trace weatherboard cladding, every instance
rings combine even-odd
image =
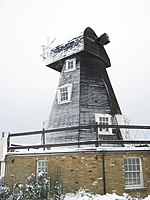
[[[101,66],[101,61],[89,54],[86,53],[76,56],[77,63],[76,70],[69,72],[65,72],[65,63],[63,66],[62,71],[60,74],[59,84],[58,87],[62,86],[66,84],[73,84],[72,89],[71,102],[66,103],[62,104],[58,104],[58,96],[57,93],[53,104],[49,121],[49,129],[67,127],[74,126],[95,124],[95,114],[97,113],[114,115],[115,114],[121,114],[121,112],[113,91],[109,91],[113,89],[112,88],[108,78],[106,70]],[[96,129],[91,129],[89,130],[79,130],[60,132],[55,133],[47,134],[47,142],[52,143],[63,142],[89,140],[96,139]],[[108,135],[110,136],[99,135],[99,139],[108,139],[112,140],[115,139],[119,139],[115,133],[114,135]]]
[[[113,92],[112,91],[111,99],[110,99],[107,86],[106,84],[107,74],[106,70],[101,66],[101,61],[98,59],[89,54],[90,55],[84,54],[86,55],[82,56],[81,63],[80,85],[80,125],[85,125],[94,124],[95,122],[95,115],[96,113],[107,114],[113,115],[118,113],[119,114],[121,113],[118,105],[116,102],[117,106],[116,107],[112,106],[111,105],[111,100],[113,102],[115,100],[115,96]],[[96,131],[93,129],[88,131],[82,130],[80,132],[80,138],[84,138],[86,132],[87,136],[88,139],[95,139],[96,137]],[[100,139],[116,139],[116,135],[108,135],[110,136],[99,135]],[[109,90],[111,89],[109,86]]]
[[[58,96],[56,92],[56,94],[54,102],[52,108],[48,126],[49,126],[50,129],[54,128],[58,128],[74,126],[79,126],[79,103],[80,77],[80,64],[78,60],[77,58],[76,70],[69,72],[65,72],[65,63],[60,74],[59,84],[58,87],[59,87],[66,84],[72,84],[72,91],[71,98],[71,102],[68,103],[58,104]],[[48,134],[48,142],[54,142],[63,141],[65,142],[74,140],[78,140],[78,131],[70,131],[66,132],[63,132]]]
[[[58,101],[58,94],[56,93],[55,99],[52,107],[49,121],[48,128],[49,129],[78,126],[95,124],[95,114],[110,114],[113,118],[117,114],[121,114],[119,106],[109,79],[106,69],[106,67],[110,66],[110,62],[106,52],[103,46],[98,45],[97,42],[93,42],[97,37],[93,31],[89,28],[87,28],[84,33],[84,47],[87,51],[82,51],[72,55],[68,54],[70,56],[62,59],[58,58],[58,61],[49,65],[50,68],[57,70],[61,70],[58,88],[66,84],[72,84],[72,90],[70,102],[59,104]],[[50,143],[91,140],[97,137],[95,129],[83,130],[77,130],[51,133],[47,134],[47,142]],[[76,58],[76,70],[65,72],[65,61],[72,58]],[[114,134],[110,135],[99,135],[99,139],[104,139],[111,140],[120,139],[120,132],[113,130]],[[92,38],[92,42],[89,38]]]

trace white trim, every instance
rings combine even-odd
[[[139,164],[140,168],[138,171],[137,169],[133,171],[134,170],[126,171],[125,170],[125,162],[124,165],[124,175],[125,177],[125,173],[130,173],[128,172],[132,173],[136,172],[135,173],[139,172],[140,174],[140,183],[138,184],[130,184],[132,185],[128,184],[125,183],[125,189],[132,189],[143,188],[144,187],[143,183],[144,185],[143,180],[143,173],[142,166],[142,162],[140,157],[125,157],[124,160],[127,159],[138,159],[139,160]],[[134,163],[131,163],[131,166],[134,166],[132,164]],[[136,162],[135,164],[137,164]]]
[[[48,160],[37,160],[37,175],[41,172],[48,173]],[[39,163],[43,163],[45,165],[40,166],[42,165],[39,166]],[[43,167],[43,171],[42,169]]]
[[[76,70],[76,58],[72,58],[74,59],[69,59],[65,61],[65,68],[64,72],[69,72],[75,70]],[[71,69],[70,67],[69,69],[69,63],[72,63],[73,64]]]
[[[65,84],[65,85],[58,87],[58,104],[61,104],[70,102],[71,98],[72,88],[72,84]],[[60,90],[63,89],[67,88],[65,89],[67,89],[67,95],[68,95],[67,99],[63,100],[61,100],[61,94]]]
[[[111,115],[107,114],[97,114],[99,113],[95,114],[95,123],[96,121],[99,125],[100,124],[100,120],[99,122],[100,117],[103,117],[108,119],[108,125],[109,125],[113,124],[111,122]],[[107,131],[104,127],[102,131],[101,132],[100,128],[98,128],[98,134],[112,135],[112,128],[108,128],[108,129]]]

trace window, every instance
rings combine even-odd
[[[75,58],[73,59],[66,60],[65,65],[65,72],[72,71],[76,69],[76,59]]]
[[[111,116],[108,114],[95,114],[95,120],[98,124],[103,125],[110,125],[111,123]],[[112,129],[107,127],[106,128],[100,127],[98,131],[99,134],[112,134]]]
[[[37,163],[37,174],[41,173],[39,172],[43,172],[47,173],[48,171],[48,161],[46,160],[38,160]]]
[[[68,100],[68,88],[66,87],[62,88],[60,88],[60,101],[64,101]]]
[[[125,186],[126,188],[139,187],[143,186],[142,168],[141,163],[141,159],[137,157],[132,157],[134,158],[125,158],[124,161],[124,170],[125,182]]]
[[[72,84],[67,84],[65,85],[64,85],[58,88],[58,102],[59,104],[64,103],[70,102],[72,89]]]

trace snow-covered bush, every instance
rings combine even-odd
[[[55,194],[50,198],[48,194],[50,193],[50,182],[45,173],[41,172],[37,178],[33,173],[31,176],[27,177],[27,182],[25,185],[18,183],[17,183],[15,187],[19,189],[19,194],[18,194],[12,199],[15,200],[139,200],[139,198],[134,198],[129,195],[125,193],[121,196],[119,196],[116,194],[107,194],[105,195],[95,194],[88,192],[85,190],[81,189],[78,191],[74,193],[68,193],[63,195],[62,192],[62,184],[58,176],[56,181],[55,184]],[[8,195],[3,198],[0,195],[0,200],[10,200]],[[140,198],[142,200],[150,200],[150,196],[149,196],[144,199]],[[5,190],[5,195],[9,193],[7,192],[9,191]]]
[[[10,191],[6,184],[5,178],[4,177],[0,177],[0,200],[7,200],[10,196]]]
[[[53,196],[55,200],[58,200],[62,199],[62,184],[60,180],[58,180],[60,179],[56,180],[55,187],[55,194]]]
[[[15,188],[18,188],[20,192],[18,199],[23,200],[46,200],[48,195],[50,186],[49,184],[49,180],[47,178],[45,173],[41,172],[37,177],[33,174],[31,176],[27,177],[27,183],[25,185],[18,183],[15,186]]]

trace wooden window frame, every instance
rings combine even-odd
[[[125,187],[127,189],[132,189],[130,188],[136,189],[134,188],[139,188],[143,187],[143,177],[142,162],[140,157],[128,157],[124,158],[124,171]]]
[[[72,88],[72,84],[66,84],[60,87],[58,87],[58,104],[60,104],[67,103],[71,101]]]
[[[95,114],[95,120],[97,123],[98,124],[106,124],[111,125],[112,124],[111,119],[111,115],[107,114]],[[112,128],[98,128],[98,134],[112,135],[113,133],[112,132]]]
[[[76,70],[76,58],[71,58],[73,59],[69,59],[65,61],[65,72],[68,72]]]
[[[43,172],[47,174],[48,172],[48,160],[37,160],[37,174],[38,176],[40,172]]]

